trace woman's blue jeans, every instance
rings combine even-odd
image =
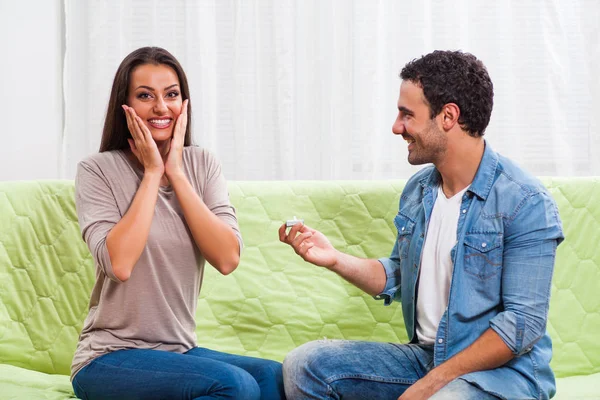
[[[87,400],[110,399],[139,399],[150,400],[154,399],[187,400],[227,399],[246,400],[285,399],[283,384],[281,363],[274,361],[257,358],[234,355],[196,347],[183,354],[154,350],[138,349],[120,350],[106,354],[95,359],[77,373],[72,382],[75,393],[80,399]]]

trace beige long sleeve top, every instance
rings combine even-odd
[[[147,243],[129,279],[121,283],[113,271],[106,244],[107,235],[128,210],[142,180],[143,172],[121,150],[94,154],[79,163],[76,179],[76,207],[82,235],[95,261],[96,281],[91,294],[88,316],[85,320],[71,368],[71,378],[94,358],[113,351],[130,348],[162,350],[182,353],[196,346],[195,323],[195,312],[202,281],[205,261],[194,241],[172,186],[160,187],[155,210]],[[185,147],[183,155],[185,174],[207,207],[234,230],[242,247],[242,243],[234,208],[230,205],[227,185],[218,162],[211,153],[198,147]]]

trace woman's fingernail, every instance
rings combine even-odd
[[[127,110],[127,106],[123,104],[122,106],[123,110],[127,111],[125,110]]]

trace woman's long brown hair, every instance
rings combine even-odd
[[[131,135],[128,129],[125,114],[121,105],[126,104],[131,73],[136,67],[144,64],[165,65],[172,68],[178,76],[182,100],[189,99],[189,88],[186,76],[181,66],[174,56],[164,49],[157,47],[143,47],[132,52],[122,61],[116,72],[112,86],[99,152],[130,148],[127,140]],[[191,102],[188,102],[187,111],[188,115],[187,128],[184,140],[184,146],[192,145],[191,136],[191,123],[192,115]]]

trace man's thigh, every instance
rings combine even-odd
[[[332,399],[385,399],[396,398],[415,382],[426,374],[432,366],[432,349],[413,344],[402,345],[387,343],[335,340],[322,340],[308,343],[296,349],[289,354],[284,363],[284,379],[286,387],[286,394],[291,398]]]

